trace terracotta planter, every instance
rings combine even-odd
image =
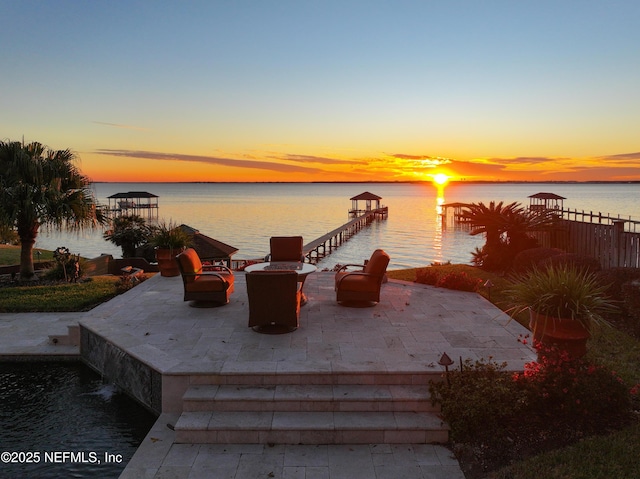
[[[580,321],[573,319],[561,318],[543,315],[530,310],[530,328],[533,334],[533,338],[546,346],[554,346],[561,350],[567,351],[570,357],[574,359],[580,358],[586,354],[586,349],[587,341],[591,336],[589,332]]]
[[[182,252],[185,248],[175,248],[171,249],[165,248],[156,248],[155,252],[161,276],[168,277],[178,276],[180,274],[175,257]]]

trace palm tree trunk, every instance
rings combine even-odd
[[[33,250],[38,232],[39,226],[38,222],[25,220],[21,221],[18,221],[17,230],[21,245],[20,262],[20,279],[30,279],[34,278],[35,274],[33,259]]]
[[[20,279],[30,279],[34,277],[35,273],[34,269],[33,256],[33,248],[35,243],[35,239],[22,238],[21,241],[20,264]]]

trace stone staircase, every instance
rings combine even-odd
[[[223,384],[202,384],[190,386],[183,397],[183,411],[175,426],[177,443],[333,444],[408,443],[445,443],[448,439],[448,428],[438,416],[438,409],[431,405],[428,389],[429,375],[399,374],[373,374],[369,375],[314,375],[306,377],[294,376],[288,380],[280,376],[271,376],[274,382],[265,384],[266,377],[226,377]]]

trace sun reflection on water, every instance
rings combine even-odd
[[[435,262],[443,262],[443,253],[442,248],[443,244],[443,223],[444,217],[443,213],[444,197],[444,191],[446,182],[442,183],[438,182],[434,183],[437,189],[435,210],[436,216],[434,222],[434,229],[433,248],[435,255]]]

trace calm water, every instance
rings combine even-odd
[[[26,458],[32,460],[27,463],[12,462],[0,464],[0,478],[118,478],[155,421],[155,417],[132,400],[102,382],[101,378],[88,368],[80,364],[58,363],[0,363],[0,443],[2,452],[19,452],[40,453]],[[85,453],[83,457],[77,455],[76,462],[62,456],[62,452]],[[105,453],[111,454],[111,463],[104,462]]]
[[[380,246],[391,254],[391,268],[422,266],[437,261],[444,262],[469,263],[474,248],[483,244],[483,239],[452,228],[444,228],[438,215],[440,203],[463,202],[516,201],[528,206],[528,196],[540,192],[551,192],[566,197],[564,208],[607,213],[640,219],[640,184],[450,184],[440,191],[430,184],[381,183],[371,184],[204,184],[162,183],[97,183],[94,189],[99,202],[108,204],[107,197],[118,192],[145,191],[159,195],[159,217],[194,227],[202,233],[240,249],[233,259],[247,259],[265,256],[268,251],[269,237],[276,235],[302,235],[309,242],[347,222],[351,197],[368,190],[382,198],[382,203],[389,207],[389,219],[374,224],[361,232],[320,263],[320,267],[330,267],[337,263],[360,263]],[[102,230],[77,235],[41,232],[35,246],[48,249],[65,246],[87,258],[109,253],[120,258],[121,249],[102,239]]]

